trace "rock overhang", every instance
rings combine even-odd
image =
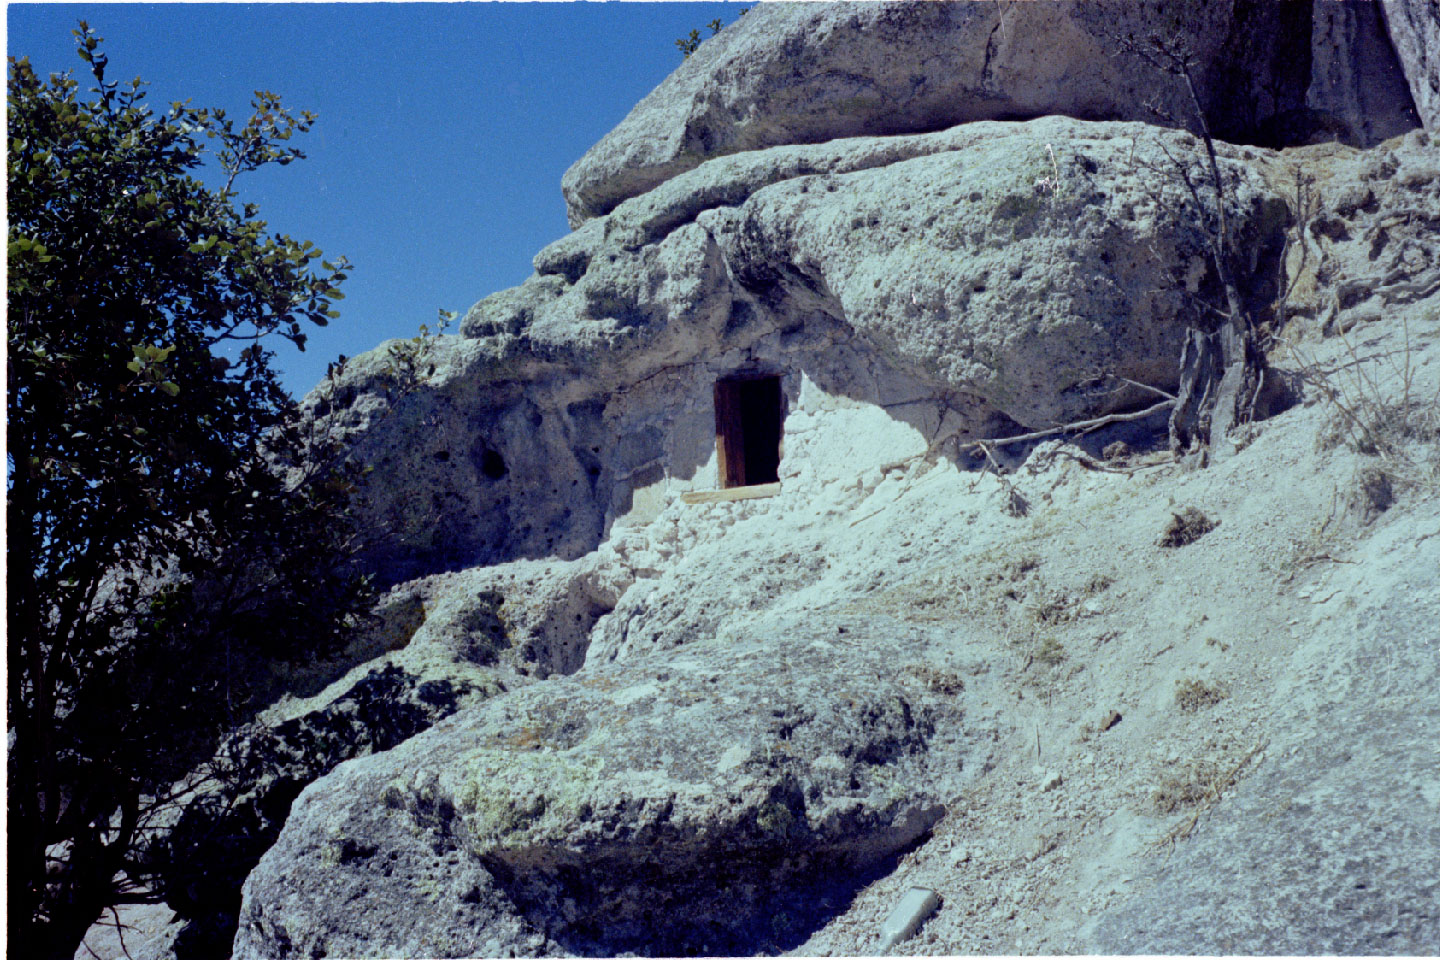
[[[407,554],[458,565],[552,555],[573,559],[591,551],[624,516],[650,518],[671,498],[716,486],[714,383],[758,362],[781,376],[789,410],[802,416],[835,406],[820,395],[868,404],[891,415],[908,457],[948,439],[1016,433],[1112,411],[1145,398],[1113,390],[1105,374],[1166,388],[1173,384],[1184,328],[1198,318],[1196,303],[1216,287],[1203,229],[1179,188],[1156,172],[1166,150],[1193,163],[1203,155],[1196,138],[1135,123],[1098,123],[1052,117],[1026,122],[980,122],[933,134],[781,147],[713,160],[627,203],[536,255],[537,273],[519,287],[483,299],[464,318],[460,335],[430,343],[432,382],[400,400],[385,423],[350,416],[361,453],[379,464],[367,488],[377,514],[411,540]],[[1235,183],[1232,222],[1254,257],[1241,268],[1243,286],[1263,301],[1289,218],[1288,206],[1257,170],[1273,153],[1219,144],[1222,167]],[[784,426],[782,473],[831,443],[845,447],[843,418],[821,418],[803,444]],[[340,387],[353,411],[384,390],[384,351],[354,361]],[[881,443],[851,471],[897,457],[895,443]]]
[[[1412,4],[1394,0],[1385,5],[1391,32],[1402,52],[1403,65],[1373,10],[1349,18],[1322,15],[1339,3],[1198,2],[1162,5],[1066,0],[1042,4],[938,3],[765,3],[706,43],[565,173],[562,183],[572,228],[612,211],[617,205],[716,157],[786,144],[810,144],[863,134],[904,135],[988,120],[1025,120],[1056,113],[1081,119],[1157,122],[1152,102],[1171,118],[1191,115],[1183,89],[1140,60],[1121,54],[1120,35],[1185,36],[1194,55],[1198,91],[1214,135],[1233,142],[1278,146],[1333,138],[1368,146],[1420,124],[1405,81],[1434,103],[1434,58],[1424,59],[1424,38],[1437,30]],[[1334,69],[1334,58],[1362,66]]]

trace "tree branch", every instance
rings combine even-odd
[[[1112,414],[1088,420],[1071,422],[1049,429],[1011,437],[988,438],[970,441],[962,445],[962,448],[971,449],[1003,446],[1045,438],[1071,432],[1084,434],[1114,423],[1129,422],[1143,419],[1160,411],[1173,407],[1177,399],[1172,397],[1150,407],[1129,413]]]

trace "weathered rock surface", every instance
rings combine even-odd
[[[1195,138],[1133,122],[962,120],[1038,110],[1047,96],[1098,116],[1121,115],[1154,86],[1113,62],[1081,62],[1117,22],[1194,17],[1218,121],[1367,142],[1405,126],[1372,6],[1236,4],[763,6],[714,39],[566,178],[585,223],[535,256],[535,276],[472,307],[457,336],[365,354],[306,405],[372,466],[360,515],[394,537],[370,558],[407,641],[316,692],[277,704],[244,750],[254,775],[182,826],[215,863],[174,896],[232,926],[239,878],[274,840],[245,883],[236,957],[869,953],[897,897],[912,885],[936,891],[943,905],[904,946],[915,953],[1122,952],[1435,952],[1440,946],[1431,864],[1440,853],[1428,761],[1440,709],[1428,625],[1436,616],[1440,424],[1424,406],[1440,389],[1440,171],[1430,135],[1418,130],[1375,146],[1216,147],[1234,188],[1245,294],[1275,336],[1273,360],[1310,391],[1307,403],[1239,435],[1210,471],[1184,471],[1156,452],[1157,424],[1142,421],[972,460],[960,442],[1138,406],[1173,383],[1181,335],[1216,292],[1201,230],[1161,152],[1199,162]],[[757,501],[685,503],[680,494],[717,487],[715,384],[738,374],[779,380],[780,493]],[[1204,537],[1164,550],[1155,540],[1172,516],[1193,509],[1218,522]],[[1379,419],[1397,447],[1347,442],[1346,405]],[[414,361],[421,383],[409,388],[395,367]],[[955,50],[932,39],[977,35]]]
[[[1249,735],[1263,758],[1224,800],[1226,808],[1147,872],[1141,892],[1120,907],[1086,923],[1070,949],[1103,953],[1240,953],[1429,954],[1440,945],[1440,886],[1432,868],[1440,837],[1433,813],[1440,805],[1433,746],[1440,720],[1433,624],[1440,607],[1440,502],[1434,496],[1437,461],[1420,468],[1422,498],[1401,518],[1381,520],[1394,505],[1389,481],[1376,482],[1376,466],[1360,464],[1325,524],[1360,532],[1354,551],[1306,590],[1315,612],[1301,611],[1294,650],[1272,667],[1278,675],[1258,709],[1265,722]],[[1321,214],[1306,225],[1305,249],[1290,256],[1295,304],[1310,320],[1289,325],[1288,338],[1346,333],[1352,346],[1337,352],[1377,373],[1369,386],[1339,378],[1340,403],[1368,406],[1368,417],[1400,419],[1406,393],[1421,382],[1407,365],[1424,364],[1415,337],[1432,340],[1440,315],[1440,259],[1431,240],[1440,221],[1440,177],[1428,135],[1418,132],[1363,154],[1344,149],[1302,151],[1305,169],[1316,175]],[[1433,380],[1424,377],[1421,425],[1413,436],[1440,439]],[[1335,287],[1317,296],[1317,270],[1332,277]],[[1302,358],[1324,348],[1312,342],[1297,349]],[[1389,350],[1405,358],[1383,372]],[[1391,465],[1396,483],[1407,471]]]
[[[679,655],[642,659],[512,692],[450,719],[386,754],[347,764],[298,800],[282,838],[248,880],[236,958],[322,955],[452,956],[559,953],[749,953],[791,945],[842,906],[861,879],[924,836],[944,812],[943,800],[977,772],[984,755],[984,725],[967,723],[956,697],[937,693],[921,674],[890,670],[899,645],[882,637],[822,639],[801,633],[690,645]],[[943,768],[932,763],[935,750],[950,758]]]
[[[491,671],[509,685],[577,671],[585,661],[591,631],[597,620],[612,610],[617,600],[634,581],[634,573],[601,550],[576,561],[522,561],[423,578],[405,586],[424,598],[427,616],[406,650],[394,654],[393,662],[422,673],[425,663],[474,665]]]
[[[1317,0],[1312,5],[1311,81],[1306,96],[1307,119],[1295,125],[1297,134],[1307,125],[1304,137],[1295,139],[1312,142],[1335,141],[1354,146],[1371,146],[1421,126],[1421,117],[1416,111],[1420,93],[1414,95],[1389,34],[1379,3],[1338,0]]]
[[[1168,84],[1143,62],[1116,53],[1115,35],[1185,34],[1198,60],[1200,94],[1214,135],[1233,142],[1283,145],[1340,130],[1364,146],[1414,125],[1413,109],[1403,96],[1392,98],[1398,71],[1393,54],[1368,20],[1342,31],[1349,52],[1361,54],[1362,69],[1311,70],[1312,4],[1242,1],[1150,4],[1066,0],[1039,4],[929,3],[761,4],[701,47],[568,171],[563,182],[572,228],[713,157],[785,144],[816,143],[841,137],[933,131],[976,120],[1032,118],[1056,113],[1084,119],[1155,121],[1146,101],[1156,99],[1174,117],[1190,115],[1179,84]],[[1320,11],[1320,20],[1348,13]],[[1332,49],[1319,40],[1316,48],[1327,56]]]
[[[1381,4],[1389,34],[1404,70],[1414,103],[1426,129],[1433,132],[1440,129],[1440,3],[1435,0],[1382,0]]]
[[[1336,145],[1318,145],[1294,151],[1289,155],[1295,170],[1315,181],[1307,191],[1305,225],[1287,251],[1286,270],[1289,292],[1285,314],[1316,321],[1323,334],[1346,333],[1361,324],[1393,316],[1398,308],[1424,300],[1440,291],[1440,248],[1432,241],[1440,227],[1440,166],[1433,135],[1418,130],[1363,153]]]
[[[1185,325],[1197,321],[1197,295],[1215,297],[1203,234],[1178,185],[1156,170],[1163,148],[1198,163],[1199,143],[1188,135],[1144,126],[1047,118],[1026,123],[982,122],[935,134],[847,140],[721,158],[675,178],[537,255],[535,277],[476,305],[464,319],[461,339],[442,337],[430,347],[428,388],[390,401],[384,349],[352,361],[333,398],[311,397],[315,412],[329,410],[354,439],[356,455],[376,467],[367,484],[369,524],[398,533],[380,568],[395,580],[444,568],[538,557],[578,558],[598,545],[615,520],[635,511],[653,517],[659,492],[714,486],[712,383],[744,367],[782,374],[789,412],[806,413],[801,380],[815,384],[814,395],[877,404],[936,444],[949,436],[986,436],[1047,426],[1142,403],[1147,397],[1096,379],[1107,373],[1162,387],[1172,386]],[[1239,269],[1257,305],[1267,302],[1289,212],[1250,160],[1268,152],[1221,145],[1222,164],[1236,186],[1231,218],[1253,258]]]

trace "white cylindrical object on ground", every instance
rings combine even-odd
[[[913,935],[921,923],[939,907],[940,899],[935,892],[926,888],[911,887],[882,924],[880,934],[880,952],[884,952]]]

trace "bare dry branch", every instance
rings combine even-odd
[[[1045,438],[1067,433],[1075,433],[1084,434],[1114,423],[1129,422],[1143,419],[1160,411],[1171,408],[1177,400],[1173,397],[1141,410],[1128,413],[1112,414],[1089,420],[1071,422],[1049,429],[1011,437],[989,438],[971,441],[963,445],[968,449],[984,449],[996,447]]]

